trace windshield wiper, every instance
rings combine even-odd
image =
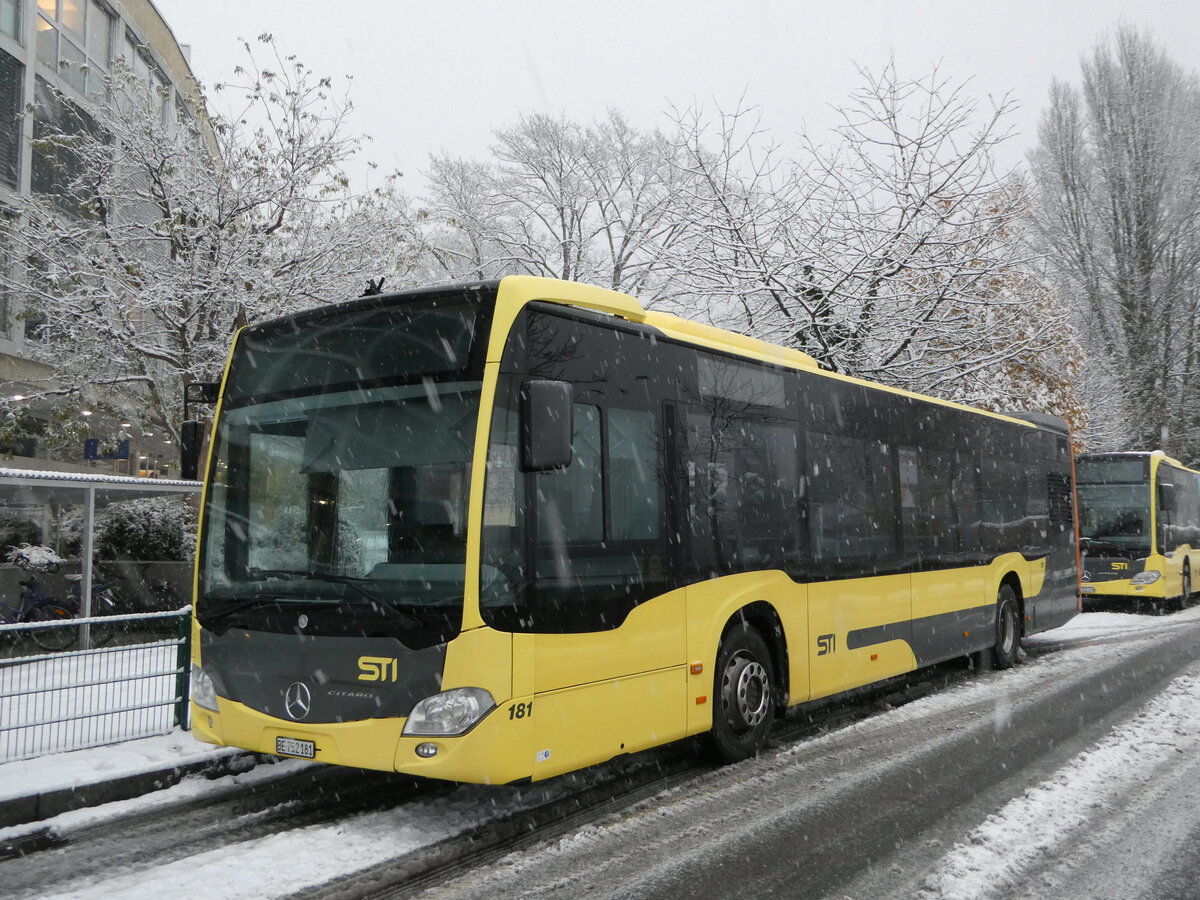
[[[379,595],[364,584],[370,580],[362,577],[294,570],[250,568],[248,574],[256,580],[265,580],[275,578],[285,580],[305,580],[347,585],[368,599],[374,601],[380,601]]]
[[[1081,536],[1080,541],[1081,545],[1086,545],[1086,547],[1106,547],[1118,550],[1123,549],[1117,544],[1108,540],[1093,537]]]
[[[211,609],[207,609],[207,603],[201,603],[196,614],[201,618],[222,618],[236,611],[255,605],[265,603],[277,603],[280,598],[272,596],[256,596],[233,600],[223,605]]]
[[[248,569],[247,573],[253,580],[264,580],[273,578],[287,580],[305,579],[312,577],[311,573],[302,571],[281,569],[267,569],[252,567]]]

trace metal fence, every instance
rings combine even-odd
[[[62,621],[0,625],[0,757],[0,763],[164,733],[186,722],[190,649],[190,606],[170,612],[68,619]],[[34,632],[74,628],[73,642],[86,647],[90,637],[104,629],[112,645],[72,651],[35,653]]]
[[[163,536],[181,538],[186,518],[169,513],[173,507],[194,505],[201,486],[196,482],[0,467],[0,724],[0,762],[106,744],[166,732],[186,718],[191,567],[182,551]],[[97,526],[105,522],[124,522],[102,541]]]

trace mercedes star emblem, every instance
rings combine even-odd
[[[285,692],[285,708],[288,715],[295,720],[305,719],[311,708],[311,692],[305,684],[297,682],[290,685]]]
[[[305,614],[300,614],[297,621],[298,626],[301,630],[307,627],[309,620],[308,616]]]

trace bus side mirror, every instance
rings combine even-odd
[[[203,423],[192,420],[181,423],[180,440],[180,451],[181,479],[186,480],[197,480],[201,448],[203,440]]]
[[[1176,508],[1176,501],[1175,486],[1170,483],[1159,482],[1158,487],[1159,496],[1158,501],[1160,510],[1167,512],[1174,512]]]
[[[185,385],[183,397],[183,419],[180,434],[180,461],[181,479],[197,481],[199,469],[199,461],[204,434],[204,423],[192,419],[189,413],[189,404],[215,404],[219,399],[220,382],[193,382]]]
[[[572,460],[573,410],[573,387],[567,382],[548,380],[530,380],[522,385],[520,397],[521,410],[522,458],[522,470],[533,472],[567,468]]]

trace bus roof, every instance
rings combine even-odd
[[[690,345],[703,347],[788,368],[810,370],[826,377],[1010,422],[1031,428],[1045,428],[1070,434],[1065,420],[1042,413],[998,413],[824,369],[810,354],[672,314],[645,309],[639,301],[630,295],[584,283],[527,275],[511,275],[504,278],[428,286],[389,293],[372,294],[260,323],[251,328],[271,327],[286,321],[301,321],[326,317],[361,308],[364,303],[383,306],[456,293],[496,293],[498,299],[509,298],[521,301],[541,301],[582,308],[606,314],[651,328],[668,338]]]

